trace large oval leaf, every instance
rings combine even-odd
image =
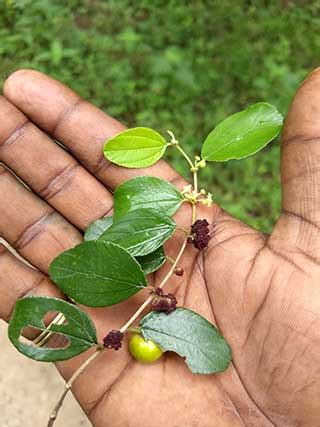
[[[143,127],[138,127],[123,131],[106,142],[104,149],[104,154],[107,159],[116,164],[124,167],[133,168],[141,168],[150,166],[159,160],[163,155],[167,146],[166,140],[157,132],[151,129]]]
[[[207,137],[202,147],[202,155],[203,159],[211,161],[226,161],[232,159],[239,159],[247,157],[257,152],[265,146],[278,135],[281,129],[283,118],[276,108],[268,103],[261,102],[252,105],[242,111],[232,115],[218,125]]]
[[[176,228],[176,224],[170,217],[159,214],[158,212],[152,209],[137,209],[129,213],[121,218],[103,233],[100,237],[99,241],[111,241],[123,247],[134,256],[141,256],[146,255],[154,251],[164,243],[172,234]]]
[[[105,217],[101,219],[95,221],[89,225],[89,226],[86,230],[84,236],[84,240],[87,241],[93,240],[97,240],[101,235],[105,231],[112,225],[113,221],[113,216],[108,216],[110,217]]]
[[[152,312],[148,314],[141,320],[140,325],[141,332],[144,338],[154,340],[163,350],[175,352],[181,356],[186,358],[186,362],[188,366],[193,373],[204,374],[209,374],[224,371],[228,366],[231,359],[231,351],[229,346],[216,328],[202,316],[190,310],[183,308],[179,308],[168,315],[164,313]]]
[[[52,279],[65,294],[84,305],[95,307],[103,307],[113,305],[125,300],[136,293],[147,285],[145,277],[139,263],[123,248],[111,242],[93,241],[89,241],[80,244],[74,248],[67,251],[58,256],[52,263],[50,267],[50,275]]]
[[[144,272],[145,275],[149,274],[159,269],[166,261],[166,256],[164,252],[163,247],[159,247],[157,250],[147,255],[138,257],[136,258]]]
[[[35,360],[47,362],[59,361],[69,359],[96,345],[97,341],[95,326],[87,315],[74,305],[56,298],[42,297],[25,297],[17,302],[9,325],[8,332],[9,338],[18,351]],[[19,340],[23,329],[29,326],[44,331],[51,331],[67,337],[69,342],[65,348],[59,348],[37,347],[31,343],[29,344]],[[46,314],[53,311],[61,312],[66,319],[66,323],[61,325],[52,325],[46,329],[43,319]]]
[[[183,200],[182,194],[172,184],[165,180],[154,177],[141,176],[129,180],[118,186],[114,194],[114,218],[117,220],[129,212],[137,209],[146,208],[156,209],[158,213],[160,213],[171,216],[178,210]]]

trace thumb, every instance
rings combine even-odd
[[[287,243],[293,244],[304,251],[313,252],[317,250],[320,230],[320,67],[309,75],[299,88],[294,98],[287,117],[283,131],[281,149],[282,210],[281,216],[272,237],[277,240],[285,234]]]

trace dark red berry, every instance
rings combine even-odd
[[[103,340],[103,344],[105,348],[111,349],[118,350],[120,349],[122,345],[122,341],[124,336],[125,335],[118,330],[113,330],[109,332]]]
[[[156,294],[151,304],[151,306],[154,311],[161,312],[168,314],[175,310],[177,306],[177,301],[173,294],[164,294],[161,288],[162,294],[160,295]]]
[[[162,288],[158,287],[155,291],[156,295],[161,296],[165,295],[164,294],[164,292]]]
[[[175,275],[179,276],[183,276],[184,272],[185,271],[181,268],[176,268],[174,272]]]
[[[195,234],[204,233],[209,233],[209,224],[207,220],[205,219],[203,220],[197,220],[192,224],[191,228],[191,232]]]
[[[160,312],[168,312],[170,308],[170,306],[169,302],[165,299],[161,299],[157,301],[154,301],[152,304],[153,311],[154,310]]]
[[[203,220],[198,220],[194,222],[191,227],[191,236],[187,238],[188,243],[189,243],[193,244],[196,249],[201,250],[205,249],[208,245],[210,238],[209,229],[209,225],[208,221],[205,219]]]

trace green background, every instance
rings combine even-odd
[[[46,72],[64,82],[97,105],[129,126],[141,125],[154,128],[163,133],[168,129],[172,129],[190,154],[199,152],[201,143],[212,128],[225,117],[251,103],[263,100],[273,103],[284,115],[299,83],[318,62],[320,43],[320,2],[209,0],[178,1],[124,0],[110,1],[0,0],[0,86],[8,74],[17,68],[30,67]],[[213,192],[215,200],[236,216],[265,231],[270,231],[280,211],[279,166],[279,143],[275,142],[256,156],[245,160],[219,164],[212,163],[201,175],[202,185]],[[175,166],[183,173],[188,174],[183,160],[173,159]]]

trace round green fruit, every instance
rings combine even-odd
[[[163,352],[161,348],[152,340],[146,340],[139,334],[137,333],[132,335],[129,342],[129,349],[132,356],[138,361],[144,363],[151,363],[157,360],[162,356]]]

